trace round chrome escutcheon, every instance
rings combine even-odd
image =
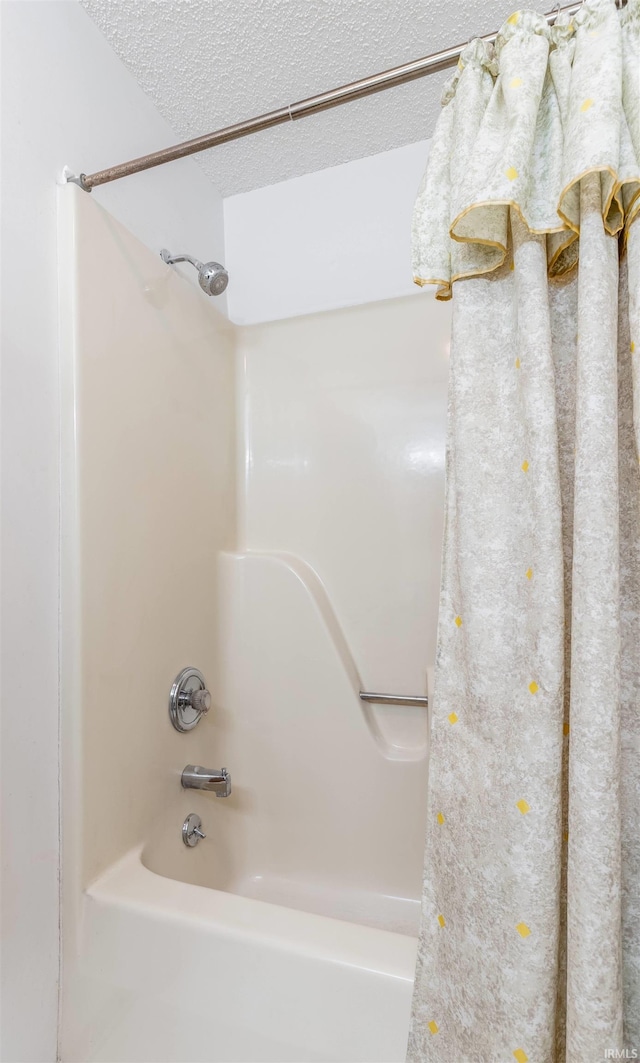
[[[204,677],[200,670],[194,667],[186,667],[178,674],[172,686],[169,701],[169,714],[173,727],[180,732],[187,732],[195,727],[203,715],[209,711],[211,704],[211,695],[207,689]]]
[[[195,813],[190,813],[185,820],[182,827],[182,838],[185,845],[189,847],[195,847],[198,843],[200,839],[206,838],[206,834],[202,830],[202,825],[201,818]]]

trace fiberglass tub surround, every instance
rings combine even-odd
[[[64,616],[83,636],[66,671],[65,786],[66,836],[65,955],[62,1057],[66,1060],[401,1060],[406,1042],[422,873],[428,717],[424,707],[365,704],[360,689],[424,696],[434,653],[444,451],[446,323],[429,326],[432,301],[407,299],[242,329],[228,325],[207,299],[75,188],[60,190],[71,277],[66,397],[78,427],[65,441],[68,556]],[[181,735],[171,725],[167,705],[171,683],[187,664],[202,669],[212,706],[194,729]],[[180,786],[186,765],[229,770],[232,784],[228,798]],[[199,815],[205,837],[192,848],[182,842],[182,824],[191,812]],[[437,356],[425,363],[419,336],[430,326]]]

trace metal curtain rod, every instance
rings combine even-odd
[[[303,118],[449,68],[455,65],[467,43],[465,43],[339,87],[253,118],[103,170],[70,179],[89,192],[95,187],[249,135],[272,127]],[[552,24],[560,13],[574,14],[582,7],[581,2],[556,8],[543,17]],[[493,43],[498,35],[496,31],[481,38],[484,42]]]

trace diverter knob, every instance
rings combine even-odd
[[[205,688],[182,692],[179,696],[179,703],[181,707],[191,706],[193,709],[202,714],[206,714],[211,709],[211,693]]]

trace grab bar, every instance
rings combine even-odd
[[[428,696],[411,696],[388,694],[360,691],[359,696],[362,701],[373,702],[385,704],[391,704],[421,706],[428,706]]]

